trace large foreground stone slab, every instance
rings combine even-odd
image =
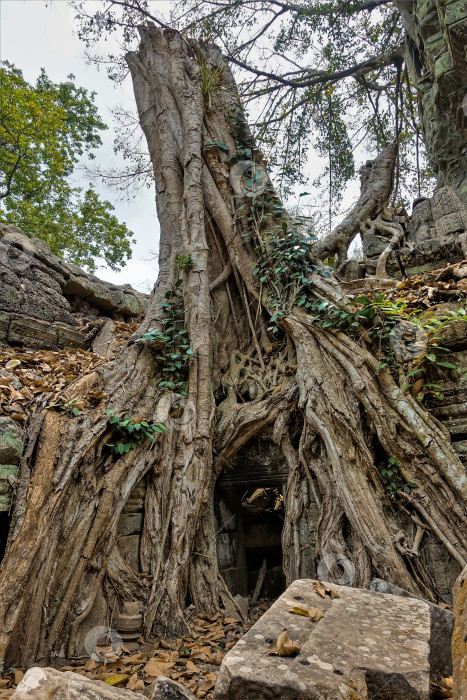
[[[430,696],[430,606],[421,600],[328,584],[340,596],[333,598],[327,594],[324,599],[316,592],[312,580],[299,580],[294,582],[276,602],[224,658],[216,687],[215,700],[326,700],[428,700]],[[290,638],[300,643],[300,652],[291,658],[268,654],[268,647],[285,629]],[[293,607],[321,609],[325,616],[317,622],[289,611]]]
[[[136,700],[138,695],[131,691],[113,687],[103,682],[92,680],[72,672],[61,672],[51,668],[45,668],[33,667],[27,671],[11,698],[15,700],[62,700]]]
[[[150,700],[196,700],[195,696],[180,684],[166,677],[159,677],[146,690],[143,696],[141,693],[113,687],[103,682],[89,679],[73,672],[61,672],[51,668],[33,667],[27,671],[11,698],[11,700],[67,700],[134,700],[146,698]]]

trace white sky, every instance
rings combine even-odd
[[[123,85],[116,86],[108,79],[104,70],[99,71],[96,66],[86,64],[83,54],[84,45],[73,32],[73,12],[65,0],[54,0],[46,6],[44,0],[0,0],[0,59],[9,61],[23,71],[25,79],[34,83],[42,66],[54,82],[66,81],[68,73],[76,75],[76,84],[97,93],[95,101],[102,119],[110,128],[100,134],[104,145],[96,153],[96,162],[103,168],[117,165],[121,161],[113,154],[113,125],[110,108],[122,103],[128,104],[133,98],[131,79],[127,79]],[[118,274],[105,267],[99,268],[96,274],[103,279],[119,284],[128,283],[143,291],[149,291],[157,276],[157,260],[150,260],[152,251],[158,251],[159,227],[156,214],[154,190],[146,190],[129,202],[117,202],[117,194],[112,190],[93,183],[96,191],[115,205],[117,217],[135,233],[136,243],[132,258]],[[79,181],[79,186],[86,186],[89,180]]]

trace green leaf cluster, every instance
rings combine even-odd
[[[414,489],[418,488],[417,484],[410,482],[406,482],[400,471],[400,467],[397,461],[394,457],[389,458],[387,466],[381,469],[380,473],[384,486],[386,492],[392,499],[396,499],[399,493],[403,492],[409,495]]]
[[[182,280],[178,279],[172,288],[165,293],[165,300],[161,305],[162,312],[158,320],[164,329],[151,328],[140,338],[135,342],[148,344],[152,350],[155,357],[158,361],[162,379],[157,385],[168,391],[177,392],[185,396],[187,395],[187,382],[189,365],[195,354],[188,341],[188,331],[184,326],[184,316],[183,299],[179,293],[179,289],[182,284]]]
[[[205,54],[200,52],[198,55],[198,64],[201,81],[201,89],[205,99],[206,104],[210,110],[211,109],[213,96],[220,90],[224,68],[221,66],[211,66]]]
[[[81,399],[75,398],[68,400],[64,397],[60,397],[59,402],[55,404],[49,405],[49,408],[58,408],[63,411],[69,413],[75,417],[79,416],[80,412],[79,406],[84,403]]]
[[[175,266],[181,271],[185,271],[189,270],[193,268],[195,264],[195,261],[190,253],[188,256],[182,254],[178,254],[176,258]]]
[[[82,155],[94,158],[94,151],[101,143],[99,132],[107,128],[100,118],[93,102],[95,94],[76,86],[72,74],[66,82],[56,84],[51,81],[43,69],[34,86],[26,82],[20,70],[5,60],[0,66],[0,220],[20,227],[27,235],[45,240],[53,252],[66,260],[95,271],[98,258],[117,271],[131,256],[132,232],[113,215],[114,208],[109,201],[102,200],[90,186],[87,190],[72,186],[71,177]]]
[[[120,456],[137,447],[145,437],[153,442],[155,433],[166,433],[167,429],[165,425],[161,423],[149,423],[143,419],[141,420],[126,416],[127,412],[118,414],[114,409],[110,409],[106,411],[109,416],[108,422],[115,436],[115,441],[111,443],[107,443],[106,446],[113,453]]]

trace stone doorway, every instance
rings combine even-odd
[[[217,484],[215,494],[215,513],[217,525],[217,549],[219,570],[232,594],[252,597],[256,587],[262,582],[258,596],[275,599],[286,589],[286,583],[282,565],[282,545],[281,540],[284,516],[287,469],[283,456],[271,440],[257,439],[244,447],[233,464],[222,472]]]

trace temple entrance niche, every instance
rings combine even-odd
[[[259,597],[276,598],[286,589],[286,582],[282,564],[283,553],[281,539],[284,520],[285,496],[288,470],[282,453],[269,438],[255,438],[240,451],[232,464],[226,465],[217,482],[215,496],[215,511],[217,526],[217,549],[219,570],[232,594],[252,597],[256,591]]]

